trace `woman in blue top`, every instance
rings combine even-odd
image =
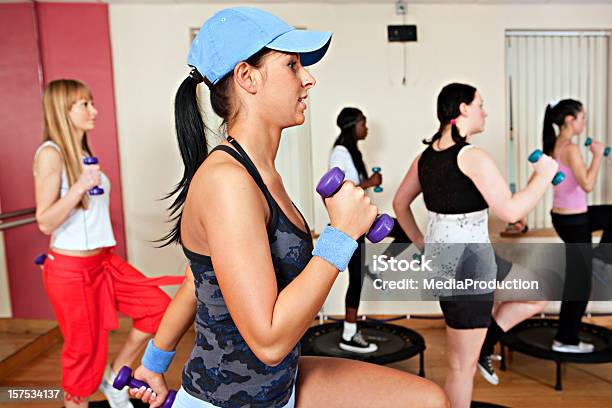
[[[340,270],[346,266],[356,246],[355,239],[367,231],[378,212],[360,188],[346,182],[333,197],[326,200],[331,223],[321,235],[313,252],[309,228],[285,190],[280,176],[274,166],[282,129],[303,123],[308,91],[315,85],[315,79],[303,68],[320,60],[328,48],[331,34],[299,31],[260,9],[241,7],[221,10],[203,25],[191,48],[188,62],[193,69],[178,90],[175,109],[178,140],[185,167],[183,178],[174,192],[179,194],[171,207],[177,223],[167,238],[182,245],[192,265],[186,281],[171,303],[154,340],[150,342],[135,377],[146,380],[152,390],[131,390],[132,394],[155,407],[160,406],[168,393],[163,375],[181,335],[196,321],[196,343],[183,369],[182,384],[174,406],[231,407],[356,406],[447,406],[447,400],[440,388],[429,381],[392,369],[348,360],[300,356],[299,341],[320,309]],[[197,85],[203,82],[210,88],[212,109],[227,123],[227,140],[208,154],[203,122],[198,108]]]

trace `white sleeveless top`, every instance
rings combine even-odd
[[[338,167],[345,173],[345,180],[351,180],[355,185],[359,185],[363,181],[360,176],[358,171],[348,150],[345,146],[339,145],[333,147],[329,161],[329,168]],[[372,199],[372,189],[369,188],[364,190],[368,196]]]
[[[50,247],[68,250],[91,250],[116,245],[111,223],[109,209],[110,181],[103,172],[101,176],[104,194],[89,196],[88,209],[74,208],[67,219],[52,233]],[[60,197],[64,197],[70,189],[66,169],[63,167],[61,180]],[[58,145],[51,141],[46,141],[36,150],[35,160],[41,150],[45,147],[50,146],[62,153]]]

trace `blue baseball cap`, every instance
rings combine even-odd
[[[196,68],[200,74],[215,84],[234,69],[236,65],[252,56],[265,47],[279,51],[295,53],[299,53],[302,66],[313,65],[321,59],[328,49],[332,34],[331,32],[322,32],[298,30],[284,22],[277,17],[261,9],[248,7],[223,8],[204,23],[192,44],[187,61],[188,65]]]

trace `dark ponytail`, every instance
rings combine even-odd
[[[366,166],[363,160],[362,154],[358,148],[355,130],[357,124],[364,116],[361,110],[350,107],[346,107],[341,110],[336,122],[341,131],[340,135],[336,139],[334,146],[340,145],[346,147],[350,154],[353,162],[362,180],[368,179],[368,175]]]
[[[553,127],[552,112],[551,104],[547,104],[544,116],[543,129],[543,135],[542,139],[543,143],[543,150],[544,154],[551,155],[554,149],[556,141],[556,134]]]
[[[460,106],[463,102],[468,105],[472,103],[476,95],[476,88],[466,84],[456,83],[451,83],[443,88],[439,94],[437,100],[437,116],[440,123],[438,132],[429,140],[423,140],[423,144],[431,145],[442,137],[442,133],[443,129],[461,114],[460,110]],[[456,124],[452,123],[451,133],[454,143],[460,143],[465,141],[466,137],[462,137]]]
[[[213,112],[223,119],[222,126],[234,120],[237,113],[233,108],[230,102],[233,71],[214,84],[200,74],[197,69],[193,68],[189,75],[180,85],[175,98],[175,124],[179,149],[184,166],[184,170],[182,178],[172,191],[163,198],[168,199],[175,195],[175,199],[168,208],[173,226],[170,232],[159,240],[163,247],[174,243],[181,244],[181,222],[183,208],[191,181],[197,171],[208,155],[208,146],[205,133],[206,127],[201,112],[197,95],[197,85],[204,81],[210,91],[210,101]],[[258,68],[262,65],[264,56],[272,50],[264,48],[245,61],[250,65]]]
[[[196,172],[208,155],[208,149],[205,132],[205,128],[197,97],[197,86],[203,79],[195,68],[190,75],[181,84],[176,94],[174,110],[175,116],[175,124],[179,149],[184,166],[182,178],[172,191],[163,198],[167,199],[175,195],[175,199],[168,208],[171,217],[171,221],[175,223],[171,231],[161,239],[164,246],[174,243],[180,243],[180,227],[182,215],[182,207],[185,202],[190,183]]]
[[[553,105],[549,103],[546,108],[544,117],[542,138],[544,154],[552,155],[555,147],[557,136],[553,124],[560,128],[565,124],[565,118],[572,115],[575,119],[580,111],[584,110],[581,102],[571,99],[564,99]]]

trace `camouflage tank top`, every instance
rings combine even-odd
[[[196,398],[224,408],[248,406],[255,407],[281,407],[289,401],[295,381],[300,351],[299,342],[277,367],[268,366],[257,358],[239,332],[229,312],[218,284],[210,257],[194,253],[183,247],[185,253],[190,262],[195,281],[197,308],[195,320],[196,330],[196,341],[190,356],[183,369],[182,384],[185,391]],[[262,191],[270,208],[271,217],[267,229],[271,254],[279,293],[305,268],[312,256],[313,245],[306,220],[302,217],[306,232],[293,224],[281,210],[264,183],[259,173],[246,153],[232,137],[227,138],[237,150],[221,145],[212,150],[222,150],[231,155],[244,166]]]

